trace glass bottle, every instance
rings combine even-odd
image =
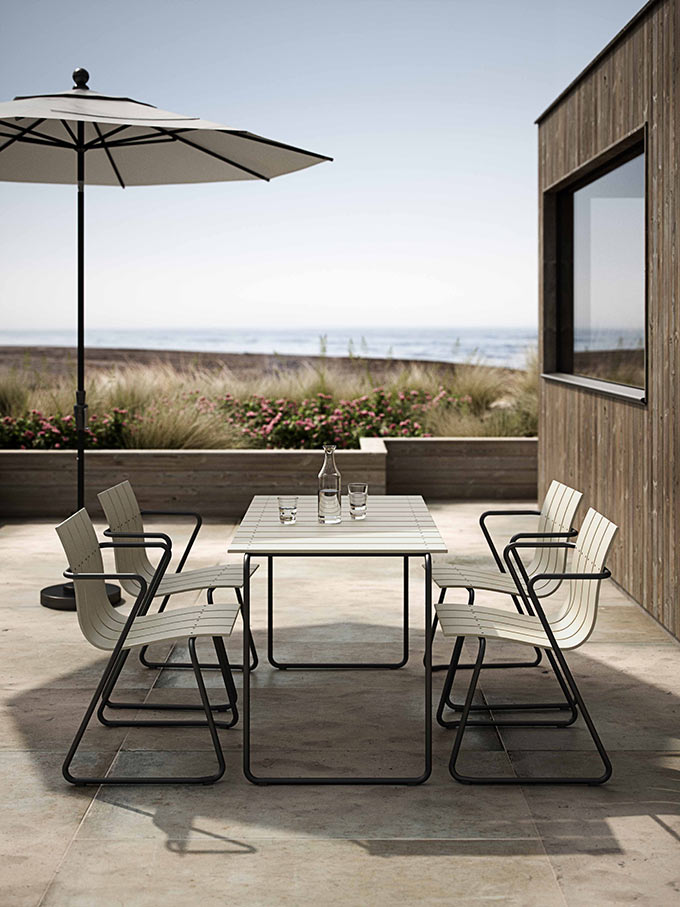
[[[334,457],[336,445],[332,444],[324,444],[324,451],[325,459],[318,477],[319,481],[318,489],[318,521],[323,524],[335,524],[341,522],[341,475],[336,465]]]

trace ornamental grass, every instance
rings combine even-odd
[[[534,356],[524,371],[491,368],[479,363],[462,364],[444,373],[435,364],[406,364],[375,380],[368,362],[355,357],[349,370],[328,359],[318,364],[306,363],[295,369],[283,369],[244,380],[226,369],[176,369],[167,364],[141,365],[92,370],[87,385],[89,412],[86,446],[101,449],[219,449],[249,447],[317,449],[326,441],[344,448],[358,448],[360,437],[489,436],[531,436],[537,432],[537,370]],[[49,376],[26,366],[22,369],[0,371],[0,448],[69,449],[76,445],[73,420],[73,381],[70,375]]]

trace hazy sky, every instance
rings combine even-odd
[[[475,326],[530,325],[536,322],[537,260],[536,129],[532,121],[642,5],[642,0],[401,0],[128,0],[83,2],[79,0],[3,0],[0,42],[0,99],[71,88],[71,70],[82,65],[91,72],[90,87],[101,92],[125,95],[183,114],[203,117],[335,157],[335,161],[271,181],[143,188],[87,188],[87,325],[91,326],[308,326],[417,325]],[[75,323],[75,187],[0,183],[1,328],[67,327]]]

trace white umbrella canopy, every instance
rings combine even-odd
[[[83,508],[85,492],[84,451],[87,410],[84,377],[84,185],[138,186],[270,179],[333,159],[238,129],[158,109],[154,106],[127,98],[94,92],[88,88],[89,73],[81,68],[73,72],[74,88],[50,94],[15,97],[12,101],[0,102],[0,180],[33,183],[74,184],[78,186],[77,227],[77,386],[74,412],[77,431],[77,508]],[[43,588],[40,603],[61,610],[75,610],[72,584]],[[120,598],[118,588],[111,586],[110,598]]]
[[[240,180],[267,180],[332,159],[239,129],[158,109],[154,106],[127,98],[97,93],[87,87],[88,74],[84,69],[74,72],[75,89],[52,94],[20,97],[0,104],[0,180],[64,184],[79,182],[72,152],[82,151],[86,157],[85,183],[93,185],[141,186]]]

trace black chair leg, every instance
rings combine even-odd
[[[482,666],[486,647],[486,641],[483,637],[478,639],[478,654],[470,681],[460,721],[449,762],[449,771],[455,780],[465,783],[473,783],[468,777],[460,775],[456,769],[457,758],[460,750],[472,703]],[[458,637],[457,644],[462,639]]]
[[[536,720],[524,719],[507,721],[494,719],[469,721],[469,726],[484,727],[568,727],[576,721],[578,714],[576,704],[563,677],[552,652],[546,650],[546,655],[565,698],[563,702],[549,702],[506,704],[492,704],[472,705],[470,711],[475,712],[483,712],[564,711],[569,711],[570,715],[567,719]],[[453,702],[451,695],[452,681],[443,690],[437,715],[437,719],[441,726],[448,728],[458,727],[459,721],[455,719],[449,720],[443,719],[443,705],[455,712],[461,712],[464,705]]]
[[[71,773],[71,765],[97,704],[104,694],[110,695],[127,657],[129,651],[114,650],[84,715],[62,766],[62,774],[68,782],[78,786],[91,785],[187,784],[212,784],[224,775],[226,764],[217,732],[217,724],[213,717],[212,710],[205,687],[195,649],[195,637],[189,638],[189,651],[206,720],[199,725],[209,729],[217,762],[217,769],[213,774],[194,776],[78,776]],[[142,726],[157,725],[168,726],[161,722],[138,723]],[[177,726],[188,726],[182,722]]]
[[[234,682],[231,667],[229,662],[226,648],[223,637],[217,636],[213,638],[213,643],[225,686],[232,713],[232,719],[226,727],[233,727],[238,721],[239,715],[237,705],[238,694]]]
[[[196,639],[192,636],[188,641],[189,652],[206,718],[207,723],[218,763],[218,769],[213,775],[203,779],[202,784],[210,784],[220,779],[224,773],[226,766],[223,752],[217,731],[216,723],[213,717],[208,696],[196,651]],[[232,708],[236,708],[235,701]]]
[[[201,720],[174,720],[170,721],[154,720],[128,719],[123,720],[110,718],[106,715],[106,709],[161,712],[166,711],[193,712],[202,709],[200,704],[135,702],[110,700],[111,695],[129,654],[129,650],[124,650],[120,658],[111,674],[102,694],[101,701],[97,711],[97,718],[102,725],[110,727],[204,727],[206,723]],[[235,706],[235,700],[230,697],[226,703],[215,704],[210,707],[213,712],[232,711],[232,719],[228,722],[218,721],[217,726],[224,729],[232,727],[235,722],[233,718],[233,710]]]
[[[448,728],[452,726],[451,723],[444,720],[443,715],[444,709],[449,700],[465,638],[463,637],[457,637],[455,642],[438,706],[436,717],[437,722],[443,727]]]
[[[577,784],[598,785],[607,781],[612,773],[611,762],[592,721],[576,683],[561,652],[555,647],[553,653],[572,696],[584,719],[603,765],[602,775],[581,777],[577,776],[527,777],[474,776],[461,774],[456,767],[466,728],[475,724],[469,720],[474,694],[482,667],[486,646],[486,639],[479,638],[479,649],[462,712],[449,762],[449,771],[453,778],[461,783],[474,784],[519,785],[562,784]]]

